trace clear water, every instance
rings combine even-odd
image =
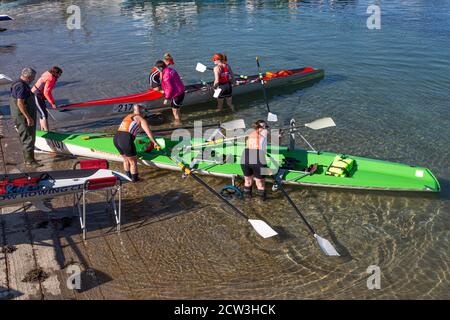
[[[158,260],[161,297],[295,298],[429,298],[449,299],[450,126],[450,49],[450,2],[445,0],[381,1],[381,30],[369,30],[366,26],[368,5],[376,1],[171,1],[1,1],[0,13],[12,15],[16,20],[1,25],[11,29],[0,34],[0,72],[15,77],[23,66],[31,65],[41,72],[55,64],[63,66],[65,72],[55,92],[59,103],[87,100],[136,92],[146,88],[148,72],[154,61],[168,50],[175,56],[176,67],[187,84],[211,79],[211,75],[198,74],[194,69],[197,62],[209,63],[210,56],[217,51],[226,53],[234,69],[242,74],[256,74],[255,56],[259,56],[265,70],[292,68],[309,65],[326,69],[326,78],[308,89],[271,92],[270,106],[287,123],[292,116],[302,123],[329,115],[337,122],[337,128],[304,133],[318,149],[327,150],[425,166],[431,169],[440,180],[444,192],[436,196],[340,191],[320,189],[289,189],[293,197],[321,235],[339,243],[339,249],[346,254],[342,259],[331,259],[323,256],[301,222],[279,194],[270,194],[270,201],[263,205],[239,204],[274,225],[282,227],[285,235],[276,241],[258,240],[244,223],[240,224],[232,216],[217,214],[222,212],[215,203],[186,216],[181,215],[174,221],[160,223],[170,229],[169,236],[178,245],[169,251],[180,259],[167,259],[167,244],[163,241],[152,241],[152,253],[163,257]],[[210,123],[240,117],[250,122],[266,115],[262,95],[250,98],[236,98],[237,114],[217,114],[214,109],[200,108],[184,116],[186,124],[201,118]],[[195,201],[206,203],[204,191],[192,182],[182,186],[177,175],[146,169],[145,174],[150,180],[148,189],[157,192],[180,189],[194,194]],[[82,29],[71,31],[65,27],[66,9],[71,4],[80,5],[82,15]],[[368,265],[378,265],[382,272],[382,290],[368,290],[366,286]],[[134,189],[129,195],[129,212],[139,212],[141,206],[138,198],[148,194]],[[96,123],[95,131],[114,130],[108,123]],[[226,182],[219,179],[208,179],[217,189]],[[196,278],[186,271],[193,266],[202,273]],[[176,237],[177,231],[196,229]],[[7,97],[7,88],[2,88],[1,95]],[[130,264],[128,273],[138,272]]]

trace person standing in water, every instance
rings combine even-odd
[[[233,73],[227,61],[227,57],[223,54],[217,53],[210,59],[214,62],[215,66],[213,70],[214,74],[214,89],[218,90],[219,88],[220,92],[217,98],[218,102],[217,107],[218,111],[222,111],[224,102],[225,99],[228,105],[234,112],[234,106],[232,102],[232,85],[235,81]]]
[[[11,89],[10,104],[11,115],[22,144],[23,153],[25,164],[34,168],[37,168],[43,166],[35,160],[34,154],[36,131],[36,107],[33,95],[30,86],[34,80],[36,75],[36,71],[29,67],[22,70],[20,78],[12,83]]]
[[[41,130],[45,131],[49,131],[48,120],[48,114],[46,102],[47,100],[52,108],[56,108],[56,103],[52,93],[57,81],[62,75],[63,71],[60,67],[54,66],[48,71],[42,74],[42,75],[34,85],[32,89],[35,99],[36,106],[39,114],[40,120],[40,126]]]
[[[150,87],[156,91],[160,91],[161,89],[161,73],[158,68],[154,66],[149,77],[149,81]],[[169,54],[171,53],[165,53],[162,61],[164,61],[167,67],[168,67],[175,64],[173,57]]]
[[[165,62],[160,60],[156,62],[155,66],[161,73],[161,87],[163,91],[165,99],[164,102],[165,105],[170,103],[175,121],[177,125],[181,123],[181,115],[180,110],[183,104],[184,99],[185,95],[185,87],[178,73],[173,68],[169,68]]]
[[[114,137],[113,142],[123,159],[123,165],[126,175],[131,178],[133,182],[139,182],[137,163],[137,153],[135,143],[135,138],[139,129],[142,128],[149,138],[152,143],[154,148],[160,149],[160,147],[154,138],[154,137],[146,119],[141,114],[141,105],[137,104],[133,106],[133,113],[126,116],[123,120]]]
[[[241,168],[243,172],[245,180],[244,191],[244,196],[248,197],[252,197],[252,189],[254,181],[256,182],[257,191],[257,195],[264,201],[266,197],[264,171],[268,169],[266,159],[267,146],[268,140],[269,128],[265,120],[257,120],[252,126],[253,132],[248,135],[246,139],[246,148],[243,152],[241,159]]]

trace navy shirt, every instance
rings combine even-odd
[[[11,91],[11,96],[16,99],[20,99],[27,100],[32,94],[31,88],[30,87],[27,83],[22,80],[17,80],[12,84]]]

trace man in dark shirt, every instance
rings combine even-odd
[[[36,73],[32,68],[26,68],[22,70],[21,77],[12,84],[11,89],[10,104],[11,114],[21,141],[25,163],[34,168],[42,166],[35,160],[34,153],[34,148],[36,133],[36,113],[37,111],[34,99],[30,86],[35,79]]]

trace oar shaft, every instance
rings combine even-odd
[[[166,152],[166,156],[179,166],[184,172],[192,177],[200,184],[204,187],[219,199],[227,205],[234,211],[242,217],[248,220],[248,217],[240,210],[227,200],[224,198],[222,196],[199,177],[194,173],[193,173],[191,169],[185,166],[182,162],[177,160],[173,157],[167,153]]]
[[[256,57],[257,67],[258,65],[258,71],[260,82],[262,86],[264,97],[266,105],[267,110],[270,114],[271,113],[268,101],[268,98],[265,85],[264,82],[260,68],[260,66],[259,57]]]
[[[238,214],[244,218],[248,220],[248,217],[245,216],[245,214],[231,203],[225,199],[216,191],[207,184],[199,177],[191,172],[191,174],[190,174],[197,182],[201,184],[219,199],[226,204]]]
[[[190,129],[194,129],[197,127],[193,126],[190,126],[186,127],[180,127],[170,128],[162,129],[152,130],[153,133],[164,132],[170,131],[174,131],[180,129],[186,129],[186,130]],[[219,127],[220,125],[220,123],[216,123],[218,124],[203,125],[200,127],[204,128],[215,127]]]
[[[292,200],[286,190],[285,190],[283,185],[281,181],[278,184],[279,189],[281,190],[283,194],[291,205],[295,210],[307,226],[310,231],[314,236],[316,233],[314,229],[309,223],[301,212],[297,206]]]

